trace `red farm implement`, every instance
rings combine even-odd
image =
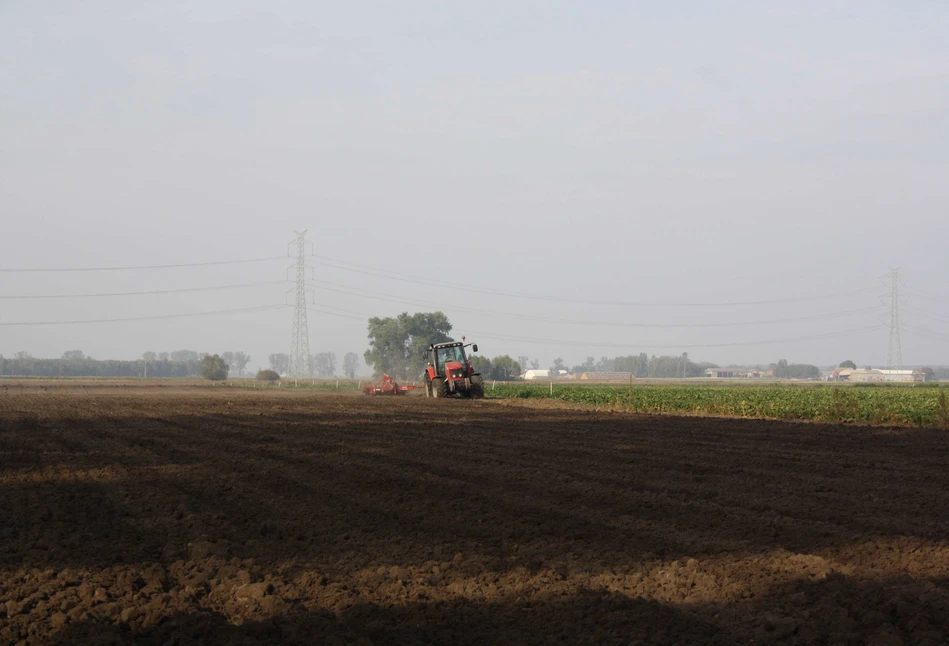
[[[366,386],[362,389],[365,394],[373,396],[382,395],[403,395],[412,390],[416,389],[416,386],[401,386],[387,374],[384,374],[380,380],[373,385]]]

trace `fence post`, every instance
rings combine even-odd
[[[552,397],[553,391],[553,383],[551,379],[550,384],[550,394]]]
[[[496,380],[494,380],[492,386],[492,393],[495,389],[496,385]]]

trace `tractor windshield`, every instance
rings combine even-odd
[[[436,348],[436,356],[439,372],[442,373],[446,362],[464,362],[464,354],[461,346],[450,346],[450,347]]]

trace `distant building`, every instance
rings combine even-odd
[[[854,369],[846,368],[835,371],[831,376],[837,381],[842,381],[858,383],[881,382],[885,380],[882,372],[878,370],[868,369]]]
[[[843,381],[857,383],[882,382],[918,382],[925,381],[925,373],[909,370],[867,369],[852,369],[846,368],[837,370],[832,373],[831,378],[836,381]]]
[[[722,379],[735,378],[749,378],[756,379],[761,377],[761,371],[757,369],[731,368],[709,368],[704,371],[707,378],[718,378]]]
[[[889,382],[908,382],[925,381],[925,374],[911,370],[897,370],[881,369],[879,372],[883,373],[884,381]]]
[[[580,377],[581,380],[598,380],[602,381],[619,380],[627,381],[632,377],[632,373],[628,372],[584,372]]]
[[[550,371],[545,369],[544,370],[536,369],[532,369],[526,371],[524,375],[524,380],[530,380],[548,378],[550,377]]]

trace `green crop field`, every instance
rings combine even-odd
[[[509,398],[545,398],[646,413],[669,413],[792,420],[808,420],[832,422],[886,424],[908,426],[949,428],[949,404],[947,400],[947,389],[934,384],[896,385],[865,387],[822,385],[807,387],[778,384],[756,385],[649,384],[617,385],[595,385],[555,383],[551,391],[550,384],[498,384],[487,393],[491,396]]]

